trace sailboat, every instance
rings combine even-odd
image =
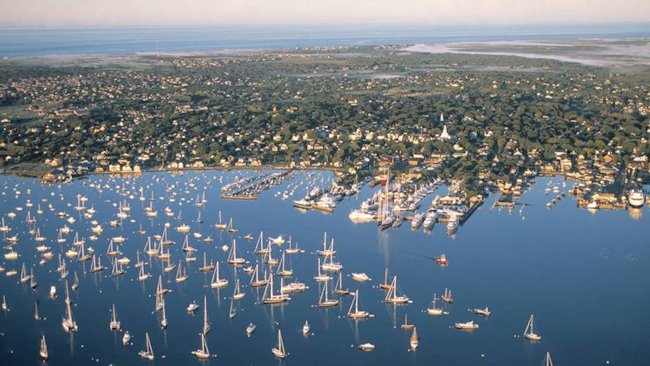
[[[222,215],[221,211],[219,211],[218,216],[218,223],[214,226],[218,229],[223,230],[227,228],[227,226],[226,224],[222,222]]]
[[[275,304],[284,302],[290,300],[288,296],[281,293],[276,295],[274,292],[273,280],[273,276],[270,276],[267,284],[264,291],[263,298],[263,304]]]
[[[165,299],[161,297],[162,312],[161,323],[161,327],[162,329],[166,329],[168,325],[168,321],[166,315],[166,304],[164,300]]]
[[[175,280],[177,283],[185,282],[189,277],[184,268],[181,261],[179,261],[179,263],[176,275]]]
[[[38,286],[38,282],[37,282],[35,277],[33,273],[33,268],[30,268],[30,278],[29,280],[30,284],[30,288],[34,289]]]
[[[334,262],[334,255],[330,255],[325,257],[322,265],[322,269],[325,271],[334,272],[338,272],[342,270],[343,269],[343,265],[339,262]]]
[[[431,306],[428,308],[427,309],[427,313],[430,315],[438,316],[439,315],[443,315],[444,313],[443,309],[436,306],[436,303],[437,299],[435,294],[434,294]]]
[[[271,249],[270,245],[265,247],[264,240],[263,232],[260,232],[260,236],[259,236],[254,250],[254,254],[259,255],[267,255],[269,254]]]
[[[388,269],[386,266],[384,274],[384,282],[380,284],[379,283],[379,288],[385,290],[389,290],[392,288],[390,283],[388,281]]]
[[[121,262],[115,259],[113,260],[112,269],[112,275],[113,277],[117,277],[123,275],[125,272],[122,267],[122,266]]]
[[[550,354],[551,353],[547,352],[545,357],[544,364],[546,366],[553,366],[553,365]]]
[[[145,270],[144,265],[140,267],[139,271],[138,280],[140,281],[144,281],[150,278],[151,278],[151,274],[145,272]]]
[[[35,301],[35,308],[34,315],[34,319],[38,321],[39,319],[40,321],[40,317],[38,309],[38,301]]]
[[[72,283],[71,288],[74,292],[75,291],[78,289],[79,285],[79,279],[76,270],[74,273],[73,285]],[[67,281],[66,283],[66,293],[67,291]]]
[[[284,359],[287,355],[284,344],[281,332],[282,331],[278,330],[278,342],[277,347],[273,347],[271,350],[273,355],[279,358]]]
[[[40,342],[40,345],[39,354],[42,360],[45,361],[48,359],[48,351],[46,342],[45,335],[42,335]]]
[[[532,313],[531,315],[526,326],[524,333],[524,337],[529,340],[534,341],[540,341],[542,338],[539,334],[535,333],[534,328],[534,316]]]
[[[337,282],[334,291],[337,294],[341,296],[350,294],[350,290],[346,288],[343,288],[342,272],[339,272]]]
[[[411,302],[411,301],[407,296],[403,295],[398,295],[397,276],[394,276],[391,283],[391,287],[386,294],[385,298],[385,302],[391,304],[403,304]]]
[[[253,287],[257,287],[266,286],[268,282],[268,277],[267,279],[266,272],[264,278],[260,280],[259,277],[259,269],[257,264],[256,264],[252,275],[251,276],[250,286]]]
[[[319,307],[330,307],[335,306],[339,304],[339,300],[337,299],[330,299],[328,296],[328,287],[329,282],[328,282],[324,284],[324,285],[319,298]]]
[[[310,325],[307,320],[305,322],[302,329],[303,335],[308,335],[310,331]]]
[[[418,348],[419,344],[419,338],[417,334],[417,330],[414,326],[412,334],[410,338],[410,344],[411,350],[415,351]]]
[[[71,310],[69,294],[68,288],[67,281],[65,282],[66,294],[66,300],[65,298],[66,309],[65,316],[62,320],[62,326],[65,332],[69,333],[77,331],[78,327],[76,323],[73,319],[72,310]]]
[[[152,361],[154,360],[154,356],[153,349],[151,345],[151,343],[148,332],[145,333],[146,346],[146,350],[144,351],[139,351],[138,354],[139,356],[148,360]]]
[[[319,257],[317,260],[317,276],[313,277],[317,282],[326,282],[330,280],[331,278],[329,275],[321,273],[321,262]]]
[[[169,292],[171,291],[168,289],[163,288],[162,279],[161,275],[159,275],[159,279],[157,285],[156,295],[160,295],[160,296],[164,295]]]
[[[288,241],[288,246],[285,250],[286,253],[289,254],[296,254],[302,252],[302,251],[298,246],[297,244],[294,246],[293,247],[291,235]]]
[[[208,297],[204,296],[204,302],[203,321],[203,329],[201,333],[206,334],[211,330],[211,326],[210,322],[208,318],[207,303],[207,298]]]
[[[452,291],[447,288],[446,287],[443,296],[441,297],[444,302],[450,304],[453,302]]]
[[[358,290],[355,290],[355,292],[353,296],[353,300],[348,311],[347,315],[349,318],[356,319],[364,319],[370,317],[374,316],[373,315],[365,311],[360,311],[358,307],[359,301],[359,297]]]
[[[285,254],[284,251],[281,257],[280,263],[278,267],[277,274],[282,277],[288,277],[293,275],[293,270],[285,268]]]
[[[332,237],[329,248],[328,246],[327,248],[327,233],[324,233],[323,245],[323,249],[321,250],[317,250],[316,253],[320,256],[331,256],[335,254],[336,252],[334,249],[334,240]]]
[[[21,268],[20,277],[20,283],[24,283],[22,284],[29,282],[31,278],[31,274],[27,274],[25,263],[23,263]]]
[[[232,319],[237,315],[237,308],[235,305],[234,299],[232,297],[231,299],[229,309],[229,318]]]
[[[241,291],[239,279],[236,279],[235,283],[234,290],[232,298],[235,300],[241,300],[245,295],[245,293]]]
[[[121,323],[117,320],[117,316],[115,306],[113,303],[112,307],[112,311],[111,320],[109,324],[109,329],[112,331],[119,331],[120,329]]]
[[[244,258],[239,258],[237,257],[236,246],[236,241],[237,240],[233,239],[233,243],[230,249],[230,252],[228,257],[227,262],[234,265],[242,265],[246,263],[246,262]]]
[[[232,216],[229,220],[227,227],[227,231],[230,233],[235,233],[239,230],[233,226],[233,221]]]
[[[126,330],[122,338],[123,347],[124,346],[128,346],[131,339],[130,333],[127,331]]]
[[[228,279],[222,278],[224,279],[220,278],[220,275],[219,262],[217,262],[215,267],[214,268],[213,275],[211,281],[210,287],[214,289],[222,288],[228,285],[229,282]]]
[[[203,265],[199,270],[202,272],[208,272],[214,270],[215,265],[212,262],[212,260],[208,265],[207,260],[207,254],[208,253],[204,252],[203,261]]]
[[[105,269],[105,267],[101,265],[101,261],[100,258],[102,257],[99,257],[93,254],[92,259],[90,270],[91,273],[94,273],[99,272]]]
[[[407,330],[414,328],[414,325],[408,323],[408,318],[407,314],[405,314],[404,319],[404,321],[402,325],[401,326],[402,329]]]
[[[201,333],[201,348],[193,351],[190,353],[196,357],[200,359],[208,359],[210,356],[209,351],[205,337],[205,333]]]

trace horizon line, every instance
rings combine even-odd
[[[583,22],[562,21],[550,22],[526,22],[496,23],[452,22],[448,23],[430,22],[319,22],[303,22],[233,23],[208,23],[186,24],[182,23],[172,24],[112,24],[94,25],[90,24],[64,25],[2,25],[0,29],[61,29],[66,28],[79,29],[84,28],[88,29],[117,28],[191,28],[246,27],[260,28],[265,27],[342,27],[385,26],[403,26],[437,28],[456,27],[468,27],[472,29],[489,28],[501,29],[516,28],[549,28],[555,26],[566,26],[573,28],[600,26],[610,27],[615,26],[639,26],[650,25],[650,20],[646,21],[629,21]]]

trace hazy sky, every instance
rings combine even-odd
[[[0,0],[0,26],[79,25],[212,25],[227,24],[342,23],[382,23],[467,24],[586,23],[650,21],[650,0]]]

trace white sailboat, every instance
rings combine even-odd
[[[348,311],[347,316],[352,319],[363,319],[374,316],[366,311],[360,310],[359,309],[359,295],[358,290],[356,290],[353,296],[353,300]]]
[[[201,341],[201,348],[193,351],[190,353],[196,357],[200,359],[208,359],[210,356],[209,350],[207,344],[204,333],[200,333]]]
[[[139,356],[148,360],[153,361],[154,359],[154,354],[148,332],[146,332],[145,335],[146,350],[142,351],[139,351],[138,354]]]
[[[64,318],[62,320],[62,326],[65,332],[69,333],[74,332],[78,330],[78,326],[74,320],[70,304],[71,302],[69,296],[67,281],[65,282],[66,294],[66,300],[65,298],[66,309]]]
[[[413,330],[412,334],[410,338],[410,344],[411,350],[415,351],[418,348],[419,344],[419,338],[418,336],[416,327],[414,327]]]
[[[307,320],[305,322],[302,328],[303,335],[305,335],[305,336],[309,334],[311,327],[310,329],[310,325]]]
[[[548,353],[547,351],[544,362],[545,366],[553,366],[553,365],[549,351]]]
[[[264,240],[263,232],[260,232],[260,236],[259,236],[254,250],[254,254],[259,255],[267,255],[269,254],[271,249],[270,245],[265,247]]]
[[[430,315],[437,316],[445,314],[443,309],[436,306],[437,299],[435,294],[434,294],[431,306],[428,308],[427,309],[427,313]]]
[[[273,355],[279,358],[284,359],[287,355],[284,344],[281,332],[282,331],[278,330],[278,342],[277,347],[273,347],[271,350]]]
[[[276,304],[284,302],[291,299],[286,295],[281,293],[277,294],[274,293],[273,276],[270,276],[267,284],[264,291],[263,298],[263,304]]]
[[[222,278],[220,278],[220,269],[219,262],[217,262],[215,267],[214,268],[213,275],[211,281],[210,287],[214,289],[222,288],[228,285],[229,282],[228,279]]]
[[[317,276],[313,277],[317,282],[326,282],[330,280],[331,278],[329,275],[321,273],[321,262],[319,257],[317,260]]]
[[[105,269],[105,268],[101,263],[101,257],[97,256],[94,254],[93,253],[92,260],[90,270],[91,273],[94,273],[99,272]]]
[[[330,307],[335,306],[339,304],[339,300],[337,299],[330,299],[328,295],[329,291],[328,292],[329,282],[328,282],[324,284],[324,285],[319,298],[319,307]]]
[[[208,253],[204,252],[203,261],[203,265],[199,270],[202,272],[206,272],[213,271],[215,267],[215,266],[212,262],[212,260],[208,265],[207,258],[207,254]]]
[[[282,277],[289,277],[293,275],[293,270],[285,268],[285,254],[284,251],[281,257],[280,262],[276,274]]]
[[[165,299],[161,297],[162,312],[161,317],[161,327],[162,329],[166,329],[168,325],[168,320],[166,316],[166,304],[164,300]]]
[[[162,296],[169,292],[171,291],[168,289],[163,288],[162,277],[163,276],[159,275],[159,279],[157,285],[156,295]]]
[[[185,282],[189,277],[189,276],[183,266],[181,261],[179,261],[178,267],[176,275],[175,280],[177,283]]]
[[[42,360],[45,361],[49,358],[45,335],[42,335],[40,342],[39,354]]]
[[[229,309],[229,318],[232,319],[237,315],[237,308],[235,305],[234,299],[232,297],[231,299]]]
[[[204,296],[204,301],[203,320],[203,325],[202,334],[206,334],[211,330],[211,326],[210,322],[208,318],[207,303],[207,298],[208,297]]]
[[[251,276],[250,286],[253,287],[257,287],[266,286],[268,283],[268,278],[266,274],[266,272],[263,279],[259,279],[259,269],[257,264],[256,264],[252,275]]]
[[[239,279],[236,279],[235,283],[234,290],[232,298],[237,301],[237,300],[241,300],[245,295],[245,293],[241,291]]]
[[[327,245],[327,233],[324,233],[323,243],[323,249],[321,250],[317,250],[316,253],[320,256],[331,256],[335,254],[337,250],[334,250],[334,240],[332,237],[329,247]]]
[[[339,272],[337,282],[335,286],[334,292],[338,295],[343,296],[341,295],[346,295],[350,294],[350,290],[346,288],[343,288],[343,281],[342,272]]]
[[[394,276],[391,283],[391,287],[386,294],[385,298],[385,302],[391,304],[405,304],[411,302],[407,296],[403,295],[398,295],[397,276]]]
[[[140,281],[144,281],[150,278],[151,278],[151,274],[146,272],[145,271],[145,267],[144,265],[140,267],[139,271],[138,280]]]
[[[121,323],[117,320],[117,316],[115,306],[113,303],[112,307],[112,311],[111,320],[109,324],[109,329],[112,331],[119,331],[121,326]]]
[[[540,341],[542,338],[539,334],[535,333],[534,326],[534,316],[532,313],[531,315],[526,326],[524,333],[524,337],[529,340],[534,341]]]
[[[229,264],[238,265],[242,265],[246,263],[245,259],[237,257],[236,245],[236,241],[237,240],[233,239],[233,243],[230,249],[230,252],[227,261]]]

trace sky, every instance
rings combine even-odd
[[[650,0],[0,0],[0,27],[27,26],[136,26],[159,25],[214,25],[253,24],[338,24],[383,23],[500,25],[595,23],[650,22]]]

